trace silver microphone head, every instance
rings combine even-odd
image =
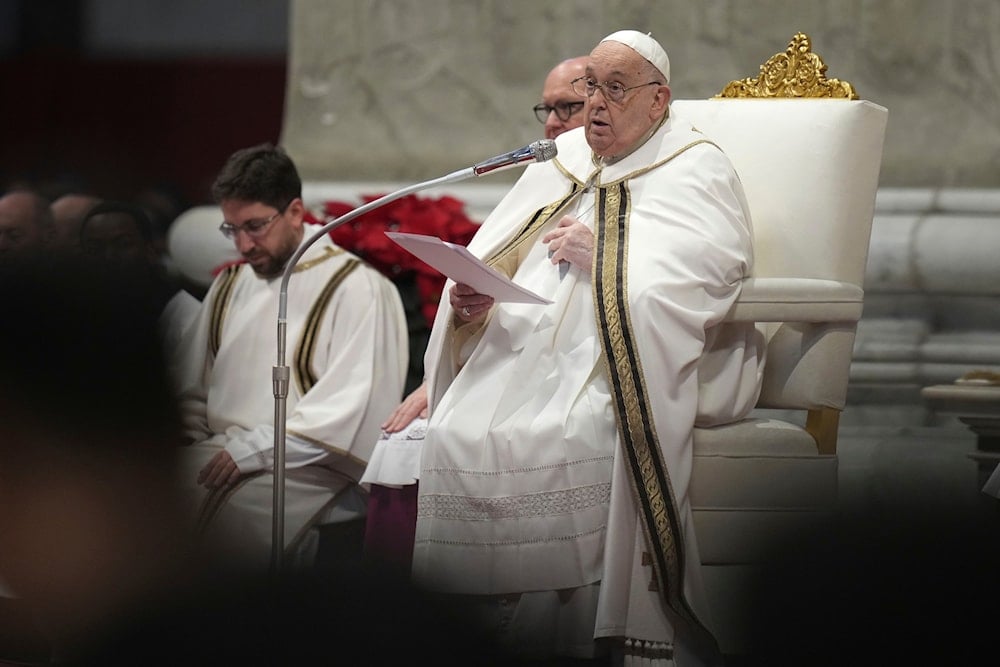
[[[543,139],[505,154],[499,155],[477,164],[472,167],[473,175],[480,176],[489,173],[493,173],[532,162],[539,162],[548,160],[555,156],[557,151],[554,140]]]
[[[530,148],[537,162],[541,162],[549,160],[555,157],[558,151],[555,141],[550,139],[541,139],[530,144]]]

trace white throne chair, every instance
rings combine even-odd
[[[839,417],[845,405],[855,332],[863,307],[863,287],[888,110],[858,97],[850,83],[825,78],[826,64],[812,51],[808,35],[795,34],[786,51],[775,55],[760,67],[760,77],[731,82],[715,99],[674,101],[671,108],[714,140],[732,160],[743,183],[751,211],[755,244],[755,268],[728,320],[757,322],[767,338],[767,358],[758,409],[741,422],[696,430],[691,494],[696,532],[713,619],[724,653],[740,654],[749,640],[741,631],[753,610],[740,606],[758,567],[776,541],[837,508],[838,477],[837,444]]]

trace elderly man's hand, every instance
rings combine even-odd
[[[457,317],[467,322],[483,320],[494,302],[493,297],[476,292],[474,288],[462,283],[457,283],[451,287],[449,294],[450,304]]]
[[[559,222],[557,228],[543,235],[542,242],[548,244],[550,261],[554,264],[565,261],[590,273],[592,262],[594,239],[591,229],[572,216],[564,216]]]

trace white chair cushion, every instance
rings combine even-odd
[[[738,422],[710,427],[694,428],[694,456],[802,456],[816,453],[816,444],[811,435],[800,427],[789,422],[771,418],[751,417]]]
[[[708,428],[696,428],[694,432],[694,454],[690,493],[694,510],[739,508],[743,510],[774,509],[797,510],[827,510],[837,497],[837,457],[818,454],[815,441],[805,430],[795,424],[773,419],[749,418],[736,423]]]

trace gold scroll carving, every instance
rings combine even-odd
[[[838,98],[855,100],[860,98],[850,83],[836,79],[828,79],[825,75],[827,67],[820,56],[812,52],[811,39],[805,33],[796,33],[783,53],[777,53],[760,66],[760,76],[732,81],[714,98]]]

